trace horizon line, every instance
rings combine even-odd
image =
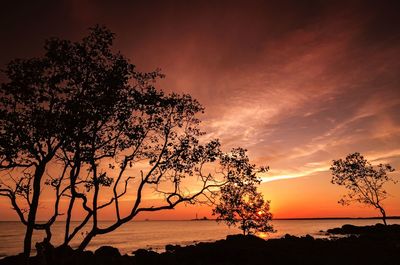
[[[376,216],[372,216],[368,217],[304,217],[282,218],[273,218],[270,220],[324,220],[373,220],[378,219],[378,220],[382,219],[382,217]],[[138,222],[159,221],[216,221],[216,219],[212,218],[208,218],[206,219],[150,219],[132,220],[132,222]],[[385,218],[388,219],[400,219],[400,216],[389,216]],[[21,222],[18,220],[0,220],[0,222]],[[98,220],[101,222],[112,222],[116,220],[114,220]],[[47,222],[47,220],[39,220],[36,222]],[[71,222],[78,222],[82,220],[80,220],[71,220]],[[58,222],[65,222],[65,220],[58,220],[60,221],[55,221]]]

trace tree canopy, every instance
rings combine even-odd
[[[393,181],[392,177],[387,174],[396,170],[389,164],[380,164],[375,167],[363,157],[360,153],[356,152],[348,155],[345,159],[334,160],[331,169],[333,175],[331,182],[340,186],[344,186],[348,191],[348,193],[342,197],[339,203],[346,205],[352,202],[356,202],[374,207],[380,211],[384,223],[386,226],[386,213],[381,202],[389,196],[384,188],[384,184]]]

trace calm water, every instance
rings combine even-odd
[[[99,236],[93,239],[88,249],[93,251],[102,245],[110,245],[119,248],[122,253],[130,253],[139,248],[151,248],[157,251],[163,251],[166,244],[177,244],[186,245],[201,241],[212,241],[220,239],[224,239],[227,235],[241,233],[237,228],[229,228],[223,224],[219,224],[211,220],[209,221],[154,221],[132,222],[126,224],[112,233]],[[272,223],[278,232],[260,236],[268,238],[279,238],[286,234],[286,233],[299,236],[309,234],[315,237],[324,237],[319,231],[341,226],[348,223],[356,225],[370,225],[379,222],[378,220],[344,220],[274,220]],[[24,227],[18,222],[0,222],[0,257],[16,254],[21,251],[24,233]],[[58,243],[62,242],[64,227],[65,223],[60,222],[55,224],[53,231],[53,242]],[[34,236],[34,241],[41,241],[44,234],[37,232]],[[400,224],[400,220],[389,220],[389,223],[396,223]],[[79,241],[77,240],[72,243],[72,247],[76,247]],[[82,239],[82,235],[77,235],[77,239]],[[108,222],[103,222],[104,227]]]

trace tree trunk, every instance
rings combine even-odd
[[[386,218],[386,214],[385,210],[381,207],[379,205],[379,209],[382,215],[382,219],[385,226],[387,225]]]
[[[34,178],[33,188],[33,192],[31,204],[29,210],[28,216],[27,225],[24,241],[24,257],[26,261],[27,264],[28,262],[31,250],[32,236],[34,228],[36,217],[37,210],[39,202],[39,198],[41,190],[40,189],[41,183],[41,179],[44,173],[45,164],[39,164],[35,171]]]
[[[46,226],[45,230],[46,234],[46,236],[43,242],[46,243],[50,243],[51,241],[52,235],[50,226]]]
[[[92,230],[91,232],[90,232],[86,235],[84,239],[81,243],[78,248],[78,250],[83,251],[88,245],[95,235],[95,232],[94,234]]]
[[[243,218],[242,223],[243,236],[244,235],[246,235],[246,230],[245,221]]]
[[[70,225],[72,213],[72,209],[75,201],[75,197],[73,195],[70,200],[70,201],[67,212],[67,216],[65,226],[64,245],[68,244],[69,239],[68,241],[69,235]],[[74,185],[74,183],[70,184],[73,185]]]
[[[68,208],[67,213],[66,223],[65,230],[64,241],[63,245],[67,245],[72,238],[69,233],[71,220],[72,216],[72,212],[77,195],[77,193],[75,189],[75,185],[78,174],[79,176],[81,162],[80,159],[80,149],[79,149],[78,150],[74,157],[74,166],[71,168],[70,173],[70,183],[71,197]],[[79,147],[79,142],[77,143],[78,149]]]

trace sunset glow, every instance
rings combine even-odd
[[[79,1],[67,1],[61,5],[42,5],[33,1],[15,12],[16,6],[1,8],[0,25],[8,25],[2,32],[0,63],[2,68],[13,58],[26,58],[42,55],[43,40],[53,36],[76,40],[87,34],[87,28],[96,24],[106,24],[116,35],[115,47],[142,71],[150,71],[159,68],[167,76],[157,83],[155,87],[171,92],[190,94],[206,108],[201,117],[201,129],[208,133],[201,140],[220,139],[224,152],[238,146],[248,149],[251,161],[258,166],[269,165],[270,171],[258,174],[262,181],[260,189],[266,200],[270,200],[274,218],[353,217],[377,216],[377,210],[355,204],[345,207],[337,203],[344,189],[331,184],[330,167],[333,159],[341,158],[352,152],[361,152],[372,164],[389,163],[397,170],[390,175],[400,181],[400,42],[398,10],[372,2],[310,1],[308,5],[301,5],[300,1],[267,3],[263,1],[216,1],[211,3],[207,1],[176,1],[177,5],[168,5],[168,1],[160,1],[157,5],[133,1],[111,6],[111,2]],[[136,220],[179,220],[200,217],[213,218],[210,206],[190,205],[179,205],[175,210],[140,214]],[[384,203],[388,216],[400,216],[400,185],[390,184],[386,188],[390,196]],[[18,220],[6,198],[0,197],[0,220]],[[43,192],[37,219],[45,218],[52,201],[51,193]],[[107,220],[114,218],[114,211],[101,212],[100,219]],[[160,201],[147,189],[148,205]],[[129,210],[129,198],[121,201],[122,208]],[[66,203],[61,201],[61,212],[66,211]],[[187,186],[196,187],[195,178]],[[5,76],[0,74],[0,81],[5,81]],[[81,218],[81,212],[77,212],[75,218]]]

